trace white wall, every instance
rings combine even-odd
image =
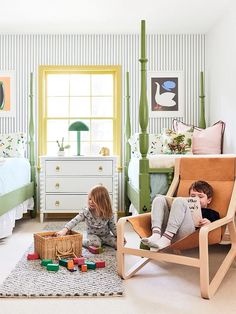
[[[236,74],[236,5],[233,1],[228,10],[222,18],[206,35],[206,69],[207,77],[206,79],[207,83],[206,102],[209,107],[209,123],[210,125],[219,120],[225,121],[226,125],[224,141],[224,153],[236,153]]]

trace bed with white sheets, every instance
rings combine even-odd
[[[12,234],[12,231],[15,225],[15,221],[22,218],[23,214],[29,210],[33,210],[34,204],[33,198],[34,190],[34,185],[31,181],[31,166],[29,160],[25,158],[13,158],[0,158],[0,238],[6,237]]]

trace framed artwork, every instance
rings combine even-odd
[[[184,92],[183,71],[177,71],[172,72],[147,72],[148,100],[150,110],[149,115],[151,117],[182,117],[184,114]]]
[[[16,103],[15,99],[16,99],[15,95],[16,91],[15,86],[15,72],[13,71],[0,71],[0,117],[10,117],[15,116]]]

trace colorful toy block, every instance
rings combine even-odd
[[[47,266],[46,266],[48,271],[58,271],[59,269],[59,264],[47,264]]]
[[[73,260],[68,260],[67,263],[67,269],[70,270],[74,269],[74,264]]]
[[[41,265],[43,266],[47,266],[47,264],[53,264],[53,263],[52,259],[44,259],[41,261]]]
[[[104,268],[105,266],[105,261],[95,261],[96,267],[97,268]]]
[[[87,272],[87,268],[88,270],[87,265],[83,264],[85,265],[81,265],[81,271],[83,272]]]
[[[67,260],[65,259],[59,259],[59,265],[66,267],[67,267]]]
[[[27,255],[27,259],[30,260],[35,260],[40,258],[38,253],[30,253]]]
[[[99,254],[103,252],[104,251],[102,247],[89,246],[88,248],[89,252],[93,253],[94,254]]]
[[[73,259],[74,263],[74,264],[78,264],[78,266],[80,266],[84,264],[85,264],[85,259],[86,258],[82,257],[77,258],[79,257]]]
[[[85,265],[87,265],[87,268],[90,269],[95,269],[96,267],[96,263],[88,261],[87,262],[86,260]]]

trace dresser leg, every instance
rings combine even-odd
[[[42,213],[40,213],[40,223],[43,223],[44,218],[44,214]]]

